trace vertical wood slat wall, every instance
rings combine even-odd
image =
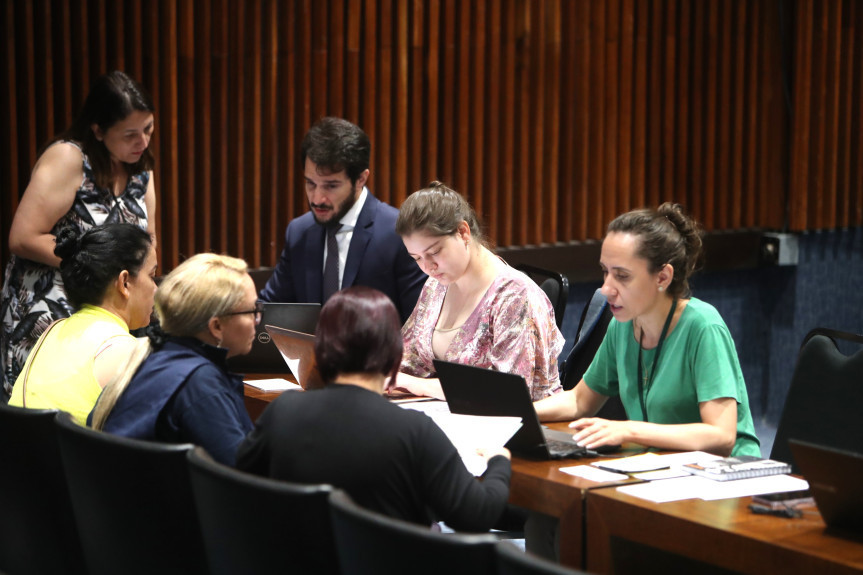
[[[837,1],[798,0],[795,6],[793,64],[794,68],[792,134],[790,181],[790,216],[792,229],[812,229],[859,226],[863,217],[863,145],[861,129],[863,118],[863,7],[859,2]]]
[[[9,224],[41,145],[71,122],[96,75],[115,68],[124,69],[146,86],[157,106],[156,157],[161,263],[166,272],[191,253],[212,250],[242,256],[253,266],[274,264],[288,220],[306,211],[298,153],[300,140],[313,121],[324,115],[345,116],[367,130],[373,143],[372,192],[397,207],[410,192],[437,178],[464,192],[486,220],[492,240],[502,246],[600,239],[606,222],[626,209],[667,200],[682,202],[710,231],[755,227],[802,230],[863,224],[863,147],[861,143],[861,10],[850,1],[546,0],[5,0],[0,15],[5,40],[0,74],[8,89],[0,91],[0,250],[6,262]]]

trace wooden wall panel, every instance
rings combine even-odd
[[[764,228],[796,231],[863,225],[863,72],[863,11],[853,0],[734,1],[660,0],[212,0],[6,0],[1,8],[3,40],[0,156],[0,256],[6,262],[9,225],[41,145],[71,122],[96,75],[121,67],[144,84],[157,104],[157,128],[152,144],[157,160],[158,223],[161,266],[165,272],[192,253],[211,250],[245,257],[253,267],[275,263],[286,223],[306,210],[298,146],[304,133],[322,114],[341,115],[363,126],[373,142],[370,188],[382,199],[398,206],[410,192],[438,178],[466,194],[484,218],[492,241],[501,246],[565,243],[601,238],[607,221],[627,209],[668,200],[681,202],[710,230]]]
[[[798,0],[794,5],[794,35],[793,66],[791,166],[789,177],[790,227],[795,230],[836,228],[860,225],[863,208],[863,191],[860,174],[861,147],[860,130],[862,100],[861,73],[863,58],[861,54],[861,10],[858,2],[839,0],[820,1]]]

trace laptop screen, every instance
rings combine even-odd
[[[798,440],[790,439],[789,443],[793,456],[803,475],[809,484],[809,489],[825,522],[829,527],[856,533],[863,533],[863,492],[860,488],[860,479],[863,474],[863,454],[850,452]]]
[[[256,373],[279,374],[286,373],[286,366],[284,361],[266,329],[267,325],[274,326],[308,334],[314,334],[321,307],[320,303],[265,303],[261,321],[256,328],[255,340],[249,353],[245,355],[235,356],[228,360],[228,365],[231,370],[243,373]]]

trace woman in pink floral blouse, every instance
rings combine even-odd
[[[432,182],[429,187],[413,193],[401,207],[396,228],[411,256],[428,276],[415,309],[403,327],[404,356],[396,385],[417,395],[443,398],[439,381],[435,377],[433,358],[521,375],[525,378],[534,401],[560,391],[557,362],[564,340],[555,322],[553,307],[544,292],[527,276],[509,266],[486,246],[475,212],[461,195],[439,182]]]

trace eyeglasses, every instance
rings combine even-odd
[[[255,303],[255,308],[251,310],[238,311],[221,314],[223,316],[239,315],[248,314],[254,314],[255,325],[259,325],[262,318],[263,308],[264,307],[263,302],[259,301]]]

